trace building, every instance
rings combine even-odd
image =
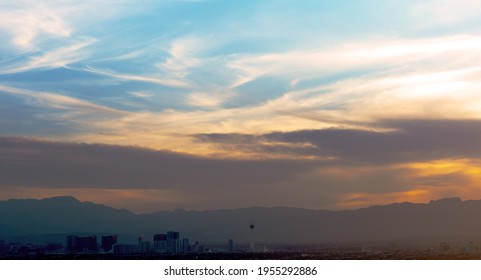
[[[167,232],[167,253],[174,254],[175,254],[179,253],[181,249],[180,245],[179,232],[172,231],[168,231],[170,232]]]
[[[182,241],[182,248],[181,252],[183,253],[187,253],[190,252],[190,248],[189,239],[187,238],[183,238]]]
[[[137,252],[143,254],[147,254],[152,253],[151,243],[148,241],[142,241],[138,243],[138,248]]]
[[[138,248],[137,245],[127,244],[129,245],[123,244],[114,244],[113,247],[114,254],[134,254]]]
[[[76,252],[77,250],[77,244],[78,236],[67,236],[66,239],[66,251],[71,252]]]
[[[98,250],[97,237],[95,236],[82,237],[74,236],[67,236],[66,240],[67,244],[66,251],[70,252],[81,253],[90,253],[97,252]]]
[[[110,235],[108,236],[102,236],[101,239],[102,243],[101,245],[102,249],[104,252],[108,252],[112,250],[113,249],[113,245],[117,244],[117,235]]]
[[[154,248],[153,248],[155,253],[159,253],[162,254],[167,253],[167,235],[165,234],[155,234],[153,237],[153,244]]]
[[[154,242],[157,241],[166,241],[167,239],[167,235],[165,234],[155,234],[153,237]]]
[[[136,253],[140,253],[144,254],[151,253],[151,246],[150,242],[146,241],[144,235],[140,235],[138,238],[138,241],[137,248],[135,251]]]
[[[227,251],[229,252],[233,252],[234,250],[234,242],[231,238],[230,240],[229,238],[227,246]]]

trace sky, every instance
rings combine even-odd
[[[39,198],[67,195],[140,213],[181,208],[200,210],[257,206],[281,206],[317,209],[351,209],[398,202],[428,202],[434,199],[457,196],[463,199],[481,199],[481,143],[481,2],[472,0],[390,0],[298,1],[106,0],[16,1],[0,0],[0,199],[21,198]]]

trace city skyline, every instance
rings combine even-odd
[[[481,208],[481,200],[462,201],[458,198],[448,198],[424,204],[402,203],[344,211],[329,211],[300,209],[281,207],[210,211],[167,211],[148,214],[134,214],[124,209],[117,209],[88,202],[81,202],[71,197],[59,197],[40,200],[18,200],[0,201],[0,209],[12,215],[0,217],[0,259],[146,259],[344,259],[479,259],[481,255],[481,225],[474,222]],[[246,223],[253,215],[255,222]]]
[[[142,213],[181,208],[191,210],[228,209],[257,206],[339,210],[402,202],[424,203],[446,197],[460,197],[464,200],[480,199],[481,159],[481,68],[478,64],[481,48],[481,34],[478,27],[481,4],[473,0],[379,1],[248,1],[182,0],[160,1],[43,1],[0,1],[0,163],[0,199],[68,196]]]

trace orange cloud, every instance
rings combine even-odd
[[[337,206],[343,208],[355,208],[366,207],[371,206],[375,204],[380,205],[395,203],[406,202],[420,203],[430,201],[428,200],[434,199],[435,195],[432,190],[426,189],[413,189],[406,191],[401,192],[381,193],[349,193],[342,196],[339,203],[337,203]]]
[[[455,173],[460,173],[471,177],[478,178],[481,174],[481,163],[476,160],[468,159],[441,159],[443,160],[438,160],[426,162],[410,163],[402,166],[414,171],[417,176],[428,176],[445,175]]]

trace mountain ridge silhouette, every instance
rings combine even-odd
[[[263,242],[293,244],[306,244],[330,242],[371,242],[409,240],[442,240],[448,238],[459,238],[473,236],[481,236],[481,223],[476,221],[481,211],[481,200],[471,200],[463,201],[459,198],[448,198],[422,203],[413,203],[407,202],[372,206],[354,210],[316,210],[286,207],[255,207],[199,211],[186,210],[160,211],[148,214],[137,214],[125,209],[116,209],[105,205],[88,202],[82,202],[72,196],[41,199],[12,199],[0,202],[0,236],[9,236],[33,234],[53,234],[79,232],[133,234],[150,234],[175,230],[192,239],[214,242],[222,242],[229,239],[245,242],[249,239],[249,225],[252,220],[256,226],[254,234],[256,241]]]

